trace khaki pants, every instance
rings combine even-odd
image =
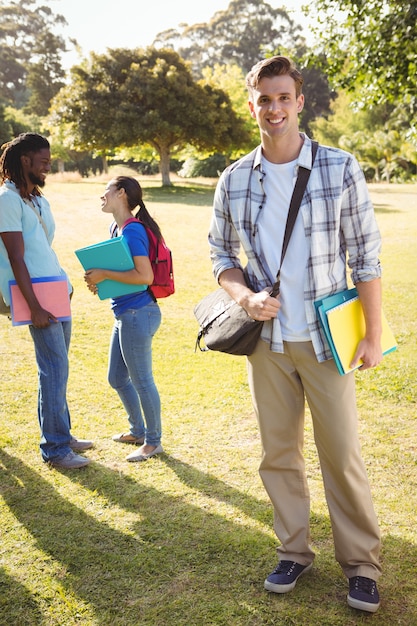
[[[312,414],[315,441],[318,452],[332,528],[336,558],[348,578],[358,575],[377,580],[381,572],[379,561],[380,537],[378,525],[372,502],[366,471],[361,455],[358,433],[354,374],[339,376],[333,360],[318,364],[311,342],[285,343],[285,354],[273,353],[262,339],[248,360],[248,377],[255,411],[258,419],[263,449],[263,456],[260,467],[260,475],[274,508],[274,529],[281,543],[279,548],[280,558],[307,565],[315,558],[310,543],[310,498],[305,472],[303,453],[305,398]]]

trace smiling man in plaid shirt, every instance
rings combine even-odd
[[[352,366],[362,361],[361,371],[378,365],[381,360],[381,297],[380,236],[362,171],[352,155],[338,149],[319,146],[313,168],[310,138],[299,131],[298,117],[303,108],[302,76],[292,62],[284,57],[273,57],[255,65],[247,77],[250,112],[260,130],[261,146],[224,170],[217,186],[209,240],[214,273],[220,284],[254,319],[264,321],[262,335],[253,354],[248,357],[249,383],[264,450],[259,472],[274,507],[274,529],[280,541],[278,567],[265,579],[265,589],[278,594],[294,590],[298,577],[311,569],[314,557],[310,539],[310,501],[303,456],[305,398],[311,411],[316,442],[333,532],[336,558],[349,581],[348,605],[356,609],[374,613],[380,606],[376,582],[381,572],[379,559],[380,535],[358,437],[354,373],[339,376],[315,312],[314,301],[347,288],[347,265],[363,306],[366,323],[366,336],[358,346]],[[311,169],[311,174],[281,270],[281,293],[276,299],[268,294],[279,266],[287,213],[299,166]],[[249,261],[244,269],[239,258],[241,248]]]

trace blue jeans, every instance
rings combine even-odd
[[[152,365],[152,339],[161,324],[161,312],[157,303],[153,302],[143,307],[138,309],[130,309],[116,317],[110,344],[108,378],[109,383],[117,392],[127,413],[131,434],[138,438],[144,437],[146,444],[158,446],[161,440],[161,408],[159,394],[153,378]]]
[[[69,369],[68,358],[68,353],[71,335],[71,321],[65,321],[50,324],[47,328],[36,328],[32,325],[28,326],[34,343],[35,352],[38,369],[38,416],[41,433],[41,439],[40,446],[42,458],[46,461],[56,460],[63,457],[71,451],[69,446],[70,436],[70,416],[67,404],[66,395]]]

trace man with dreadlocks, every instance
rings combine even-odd
[[[42,308],[33,291],[31,278],[61,275],[66,276],[51,246],[55,229],[54,219],[48,202],[41,192],[51,165],[50,145],[46,137],[33,133],[23,133],[2,147],[3,152],[0,158],[0,177],[2,184],[0,188],[0,290],[8,305],[8,280],[16,280],[29,307],[31,314],[30,332],[34,343],[38,372],[39,391],[38,396],[38,415],[41,432],[40,450],[43,460],[53,466],[66,469],[80,468],[90,463],[89,459],[73,452],[86,450],[94,445],[91,441],[77,439],[70,434],[70,417],[66,397],[68,374],[68,353],[71,331],[71,321],[59,321],[48,311]],[[73,291],[68,279],[69,294]]]

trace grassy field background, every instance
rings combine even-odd
[[[334,558],[330,526],[308,412],[306,423],[306,456],[312,503],[312,537],[317,556],[313,573],[302,578],[294,592],[281,596],[264,592],[263,579],[275,566],[277,541],[272,529],[272,509],[259,479],[260,443],[247,387],[245,358],[193,352],[198,327],[193,315],[193,305],[215,286],[208,257],[207,236],[214,187],[177,181],[172,189],[161,189],[159,181],[142,179],[146,204],[159,223],[173,252],[177,294],[160,303],[164,320],[154,343],[154,367],[163,407],[163,443],[166,453],[143,464],[128,464],[124,458],[133,449],[113,442],[110,436],[128,427],[120,402],[106,380],[108,342],[113,320],[107,301],[99,301],[86,289],[74,249],[108,238],[109,218],[101,213],[99,198],[105,186],[105,178],[81,181],[50,176],[45,191],[58,222],[54,246],[75,287],[68,396],[74,435],[95,439],[95,448],[87,454],[94,462],[86,469],[69,472],[54,471],[41,462],[38,446],[39,434],[36,413],[36,366],[28,328],[12,328],[5,318],[0,318],[0,534],[0,625],[45,625],[254,626],[278,624],[302,626],[347,626],[371,622],[382,626],[417,625],[417,546],[416,513],[417,462],[416,377],[417,186],[370,186],[383,238],[384,308],[399,344],[377,369],[357,375],[361,439],[383,537],[382,607],[375,617],[352,610],[346,604],[347,583]]]

